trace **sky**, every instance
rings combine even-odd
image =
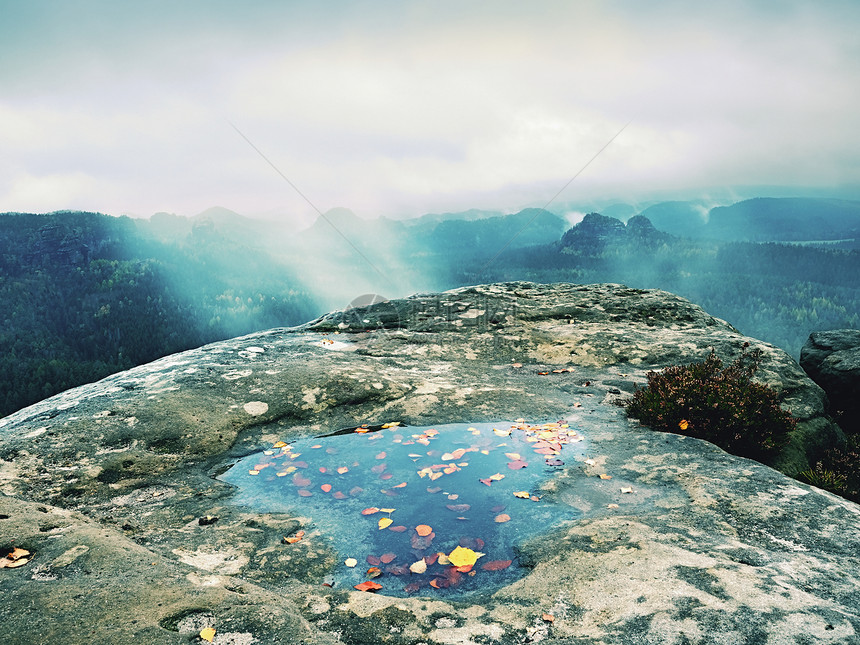
[[[363,217],[399,217],[476,208],[516,212],[519,208],[600,200],[641,200],[653,195],[693,197],[748,186],[860,187],[860,1],[816,2],[533,1],[455,2],[436,0],[290,2],[197,0],[120,2],[0,0],[0,211],[43,212],[74,209],[147,217],[158,210],[191,216],[217,204],[249,216],[287,219],[303,225],[319,211],[345,206]]]

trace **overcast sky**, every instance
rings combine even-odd
[[[556,200],[633,199],[655,190],[670,192],[743,185],[828,186],[860,185],[860,2],[736,2],[530,1],[221,2],[217,1],[119,2],[0,0],[0,211],[41,212],[72,208],[144,216],[160,210],[190,216],[216,204],[245,214],[307,219],[313,210],[230,124],[234,125],[321,211],[343,205],[365,217],[486,208],[514,211],[526,205],[542,206],[629,122],[627,126]]]

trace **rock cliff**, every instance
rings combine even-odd
[[[651,370],[703,358],[713,349],[730,360],[746,341],[765,352],[758,378],[782,392],[783,402],[800,420],[792,442],[772,465],[791,475],[842,435],[824,414],[824,394],[783,351],[749,338],[680,297],[612,285],[507,283],[466,288],[333,313],[298,328],[272,330],[183,352],[53,397],[0,421],[0,549],[27,549],[33,556],[21,567],[0,569],[0,635],[6,643],[195,643],[201,627],[215,627],[215,643],[860,643],[860,507],[698,440],[651,431],[628,419],[618,405]],[[569,461],[542,487],[543,500],[575,510],[582,518],[519,546],[519,563],[530,568],[525,578],[476,598],[391,597],[321,585],[336,561],[323,533],[306,518],[255,511],[232,503],[233,488],[214,478],[239,457],[274,443],[357,425],[396,420],[420,425],[519,418],[538,420],[565,418],[585,436],[589,458]],[[303,541],[284,546],[282,537],[303,527]]]

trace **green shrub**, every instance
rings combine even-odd
[[[789,433],[796,425],[790,413],[780,408],[777,394],[773,389],[752,380],[761,358],[761,350],[747,351],[748,344],[744,343],[743,353],[726,368],[714,351],[703,361],[684,365],[668,367],[660,372],[648,372],[646,387],[637,389],[625,408],[629,417],[638,418],[641,423],[659,431],[672,432],[707,440],[732,453],[762,461],[773,455],[787,442]]]
[[[826,450],[821,459],[813,467],[798,474],[797,479],[859,503],[860,503],[860,435],[848,435],[847,440],[847,445],[845,449],[834,448]]]

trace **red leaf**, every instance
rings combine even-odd
[[[324,484],[320,487],[322,491],[327,493],[331,491],[332,490],[332,486],[329,484]]]
[[[381,584],[371,581],[365,581],[365,582],[355,585],[354,584],[354,588],[360,591],[365,591],[367,592],[376,591],[382,588]]]
[[[512,564],[512,560],[495,560],[484,563],[481,567],[482,569],[488,571],[496,571],[505,569]]]
[[[379,558],[382,563],[387,564],[391,563],[396,557],[396,554],[392,553],[385,553]]]
[[[400,525],[396,526],[393,526],[389,527],[389,530],[392,531],[399,533],[407,531],[407,527]]]
[[[340,491],[336,491],[331,495],[336,499],[344,499],[347,497],[344,493]]]

